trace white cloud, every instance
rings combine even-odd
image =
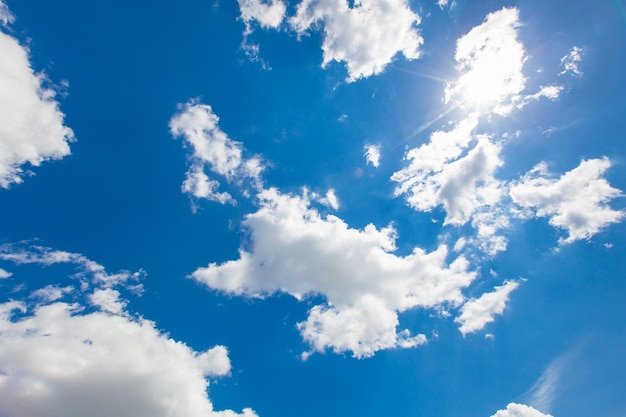
[[[218,192],[217,189],[220,185],[218,181],[212,180],[207,176],[202,166],[195,165],[191,167],[186,174],[186,178],[182,186],[182,191],[193,195],[195,198],[204,198],[211,201],[216,201],[222,204],[233,204],[236,202],[228,192]]]
[[[7,5],[5,4],[0,0],[0,23],[4,26],[6,26],[14,21],[14,16],[10,11]]]
[[[88,279],[91,283],[108,288],[119,285],[124,285],[134,290],[141,291],[141,284],[132,285],[131,282],[137,282],[145,275],[145,271],[141,270],[133,273],[124,270],[111,274],[107,273],[103,266],[80,254],[57,250],[46,247],[35,245],[15,244],[2,244],[0,247],[0,259],[13,262],[18,265],[27,264],[38,264],[46,266],[57,264],[71,264],[76,266],[80,271],[73,276],[79,279]]]
[[[64,125],[64,115],[59,109],[59,103],[54,100],[55,92],[51,89],[44,87],[46,79],[44,74],[34,72],[29,61],[28,50],[13,37],[0,31],[0,96],[0,187],[8,188],[13,184],[22,183],[25,171],[29,173],[28,166],[35,167],[48,160],[60,159],[70,154],[69,142],[74,140],[73,131]],[[14,19],[5,4],[0,3],[0,22],[6,26]]]
[[[493,176],[495,170],[503,164],[499,156],[500,146],[492,142],[489,137],[482,135],[471,135],[478,123],[476,115],[471,115],[449,131],[437,131],[432,134],[429,142],[417,148],[407,151],[406,159],[411,161],[408,166],[393,174],[391,179],[401,184],[394,191],[396,196],[405,195],[409,205],[420,211],[429,211],[438,206],[443,206],[447,213],[444,224],[462,225],[466,223],[476,211],[482,207],[496,204],[502,196],[501,184]]]
[[[12,276],[12,273],[5,270],[1,268],[0,269],[0,279],[4,279],[8,278]]]
[[[417,59],[420,55],[420,48],[423,40],[416,26],[420,23],[420,17],[410,9],[406,0],[356,0],[351,8],[346,0],[303,0],[298,4],[296,14],[289,19],[292,28],[301,35],[312,29],[323,28],[324,35],[323,46],[323,68],[332,61],[345,62],[348,72],[348,81],[354,81],[361,78],[381,73],[397,54],[401,53],[408,59]]]
[[[621,221],[625,212],[611,209],[607,204],[611,200],[622,195],[621,191],[610,186],[603,176],[605,172],[611,165],[608,158],[583,160],[577,168],[567,172],[557,179],[550,178],[546,163],[540,163],[511,187],[510,194],[513,201],[523,209],[519,215],[523,217],[534,215],[541,217],[548,217],[551,225],[567,230],[568,238],[558,240],[560,244],[565,244],[582,239],[589,239],[607,225]]]
[[[182,189],[198,198],[205,198],[222,203],[233,203],[234,199],[228,192],[217,192],[218,182],[210,179],[206,174],[206,169],[225,178],[226,181],[244,188],[244,182],[250,182],[252,187],[257,188],[261,186],[261,175],[264,168],[259,157],[254,156],[246,160],[243,155],[243,145],[239,142],[233,141],[218,126],[219,119],[210,106],[192,101],[180,106],[180,110],[171,119],[169,125],[171,133],[174,137],[183,137],[186,144],[192,147],[191,165]]]
[[[207,395],[208,377],[224,375],[231,367],[224,347],[218,346],[205,352],[198,352],[160,332],[151,321],[98,312],[82,315],[80,305],[60,302],[28,308],[22,303],[14,301],[0,305],[0,343],[3,347],[0,351],[0,414],[9,417],[25,416],[40,417],[53,415],[74,416],[109,416],[148,417],[164,415],[199,416],[240,416],[230,410],[215,411]],[[256,415],[251,409],[244,409],[242,415],[248,417]],[[23,312],[18,319],[12,315],[14,309]]]
[[[31,297],[36,298],[44,302],[49,302],[56,301],[64,297],[64,295],[70,293],[75,289],[71,286],[61,287],[54,285],[47,285],[46,287],[38,289],[31,294]]]
[[[464,301],[460,290],[469,285],[475,277],[475,273],[468,271],[468,262],[461,256],[447,265],[448,250],[444,245],[429,254],[418,248],[405,257],[394,255],[396,234],[392,227],[378,229],[370,224],[361,230],[351,228],[338,217],[331,215],[323,217],[312,207],[306,196],[283,195],[273,188],[259,193],[260,207],[257,212],[247,215],[243,223],[251,234],[252,250],[241,249],[239,259],[198,269],[192,275],[194,279],[210,287],[230,294],[261,297],[277,292],[287,293],[299,299],[316,294],[325,296],[328,304],[315,306],[310,310],[308,319],[298,325],[299,330],[314,352],[330,348],[337,352],[351,351],[355,357],[367,357],[382,349],[414,346],[425,342],[424,335],[411,336],[406,330],[397,331],[398,313],[416,307],[432,308],[445,303],[457,305]]]
[[[81,279],[79,288],[49,285],[32,292],[26,299],[0,303],[0,415],[7,417],[84,416],[117,416],[140,417],[174,415],[179,416],[252,417],[257,415],[247,407],[239,414],[229,410],[215,411],[207,394],[208,378],[228,375],[231,367],[225,346],[217,346],[202,352],[195,351],[182,342],[174,340],[158,329],[153,322],[126,311],[127,302],[111,284],[127,286],[132,275],[122,271],[115,279],[108,279],[103,267],[81,255],[34,246],[18,245],[0,245],[0,258],[14,262],[18,266],[25,264],[48,266],[57,264],[76,265],[81,272],[69,275],[70,279]],[[73,303],[59,301],[70,293]]]
[[[89,297],[91,304],[97,307],[102,311],[118,315],[122,315],[127,304],[125,301],[121,300],[119,291],[108,288],[103,289],[96,289]]]
[[[317,199],[320,203],[335,210],[338,210],[340,206],[338,198],[336,197],[335,190],[331,188],[327,192],[324,197],[318,198]]]
[[[461,315],[454,320],[460,324],[460,332],[464,335],[478,331],[483,329],[487,323],[493,322],[496,315],[502,314],[509,298],[510,293],[518,287],[519,283],[515,281],[507,281],[501,286],[495,287],[495,291],[483,294],[478,298],[467,301],[460,309]]]
[[[582,55],[584,54],[584,50],[580,47],[574,46],[569,53],[561,58],[561,65],[564,69],[558,74],[561,75],[571,73],[576,76],[581,77],[583,74],[579,67],[579,64],[582,60]]]
[[[238,2],[242,19],[246,25],[246,32],[250,33],[251,29],[250,26],[252,21],[257,21],[262,28],[272,28],[277,29],[284,19],[286,11],[286,5],[280,0],[271,0],[267,1],[257,0],[238,0]]]
[[[457,80],[445,86],[445,101],[458,105],[466,105],[478,107],[484,110],[503,115],[509,114],[511,110],[510,105],[520,99],[520,94],[525,87],[525,78],[522,73],[522,69],[525,58],[525,52],[523,46],[517,39],[517,29],[519,25],[519,14],[516,8],[504,8],[499,11],[490,13],[482,24],[473,28],[465,35],[458,39],[455,57],[457,64],[457,68],[461,74]]]
[[[537,410],[533,408],[526,405],[514,403],[510,403],[505,410],[500,410],[491,417],[553,417],[548,414],[544,414]]]
[[[370,164],[376,168],[378,168],[380,164],[381,153],[380,152],[381,146],[377,145],[369,144],[370,145],[365,145],[364,150],[364,155],[366,159],[367,164]]]

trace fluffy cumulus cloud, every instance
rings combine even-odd
[[[494,177],[494,171],[503,164],[499,156],[500,146],[484,135],[476,135],[472,133],[478,122],[476,115],[472,115],[460,122],[451,131],[435,131],[431,136],[430,141],[420,147],[409,150],[405,158],[411,162],[408,166],[393,174],[391,179],[399,183],[395,191],[396,196],[405,195],[408,204],[420,211],[429,211],[438,206],[443,206],[447,213],[445,224],[461,225],[466,223],[479,208],[495,204],[502,196],[500,184]]]
[[[180,106],[180,110],[171,119],[169,125],[171,133],[174,137],[182,137],[186,145],[190,147],[192,152],[190,158],[191,164],[182,187],[183,191],[188,193],[198,198],[204,198],[222,203],[234,203],[234,198],[227,192],[221,192],[216,189],[221,185],[218,181],[208,177],[207,171],[224,178],[228,183],[233,183],[240,187],[246,194],[246,187],[259,188],[261,183],[261,174],[264,168],[259,157],[255,156],[245,158],[242,144],[229,138],[218,126],[219,119],[210,106],[193,101]]]
[[[483,294],[478,298],[467,301],[461,308],[461,315],[454,320],[460,324],[460,330],[463,335],[481,330],[489,323],[494,321],[495,316],[503,313],[510,294],[514,290],[518,287],[519,283],[515,281],[509,281],[500,286],[496,287],[493,292]]]
[[[577,240],[590,238],[607,225],[621,221],[625,212],[613,209],[607,204],[613,199],[622,195],[621,191],[612,187],[603,176],[611,164],[608,158],[583,160],[579,166],[556,179],[550,174],[545,163],[540,163],[520,180],[513,185],[510,191],[511,199],[522,208],[519,215],[523,217],[534,216],[549,218],[549,223],[554,226],[566,230],[569,236],[558,241],[562,244],[570,243]]]
[[[131,315],[126,309],[127,301],[122,299],[119,291],[106,286],[107,282],[100,279],[97,272],[88,276],[69,275],[72,279],[85,278],[79,287],[50,285],[34,291],[27,297],[0,303],[0,415],[9,417],[26,416],[32,417],[56,415],[70,416],[160,416],[169,415],[230,417],[239,416],[252,417],[256,415],[251,409],[244,409],[241,414],[229,410],[215,411],[207,393],[210,378],[227,375],[231,368],[227,350],[223,345],[199,352],[163,333],[151,321]],[[30,254],[27,249],[4,245],[2,259],[12,261],[18,266],[24,263],[44,265],[72,263],[72,259],[83,265],[84,256],[59,251],[34,249]],[[126,286],[125,282],[116,281],[119,285]]]
[[[423,40],[417,28],[421,18],[411,10],[406,0],[356,0],[351,7],[347,0],[303,0],[297,6],[296,14],[289,19],[291,27],[299,34],[304,34],[312,28],[321,28],[324,33],[323,46],[323,67],[333,61],[345,63],[348,71],[348,81],[353,81],[382,72],[397,54],[402,54],[407,59],[417,59],[420,55],[420,48]]]
[[[286,6],[281,0],[273,0],[266,2],[259,0],[238,0],[242,20],[246,23],[247,32],[251,31],[251,22],[256,21],[262,28],[278,28],[284,19],[286,11]]]
[[[431,308],[444,304],[459,305],[464,300],[461,290],[469,285],[475,277],[475,273],[468,271],[468,263],[462,256],[448,263],[448,249],[443,245],[430,254],[416,247],[407,257],[394,255],[396,234],[391,226],[380,229],[371,224],[362,229],[351,228],[338,217],[332,215],[322,216],[307,197],[282,194],[273,188],[259,193],[260,209],[246,216],[244,223],[251,235],[252,248],[241,249],[238,259],[197,269],[191,276],[208,287],[231,294],[262,298],[276,292],[285,292],[301,300],[308,295],[323,295],[328,302],[313,307],[309,312],[307,320],[297,324],[302,336],[311,346],[312,352],[331,349],[337,352],[351,351],[355,357],[367,357],[382,349],[416,346],[427,341],[423,335],[412,336],[408,330],[398,330],[398,313],[417,307]]]
[[[0,68],[0,187],[7,188],[11,185],[21,183],[26,172],[30,173],[28,167],[35,167],[48,160],[60,159],[70,153],[69,142],[74,140],[73,131],[63,123],[65,115],[59,110],[59,104],[55,99],[55,93],[52,89],[45,87],[46,79],[44,74],[35,72],[30,64],[28,50],[13,37],[0,30]],[[13,17],[7,7],[0,1],[0,21],[4,26],[12,22]]]
[[[497,411],[492,417],[552,417],[551,415],[543,413],[527,405],[514,403],[508,404],[506,409]]]

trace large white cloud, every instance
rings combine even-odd
[[[506,409],[497,411],[492,417],[553,417],[549,414],[545,414],[527,405],[514,403],[508,404]]]
[[[227,375],[231,368],[227,348],[219,345],[202,352],[195,351],[182,342],[174,340],[158,329],[153,321],[131,315],[126,309],[128,303],[112,285],[127,287],[127,280],[103,280],[101,276],[125,276],[129,273],[108,274],[96,263],[78,254],[25,245],[2,245],[2,260],[14,262],[18,267],[25,263],[42,265],[65,264],[77,266],[82,272],[69,278],[81,281],[79,287],[50,285],[34,291],[22,300],[16,299],[0,304],[0,415],[8,417],[83,416],[125,416],[132,417],[165,416],[214,417],[256,416],[248,407],[239,414],[231,410],[215,411],[207,394],[208,378]]]
[[[409,59],[417,59],[420,55],[420,48],[423,40],[417,28],[421,20],[419,16],[411,10],[406,0],[358,0],[350,7],[347,0],[303,0],[298,4],[296,14],[289,19],[292,28],[299,34],[303,34],[312,28],[321,28],[324,33],[323,46],[323,67],[332,61],[345,62],[348,72],[348,80],[352,81],[382,72],[398,53]]]
[[[539,164],[511,187],[510,194],[513,201],[523,209],[519,214],[523,217],[534,215],[549,218],[549,223],[568,232],[567,238],[560,238],[559,243],[564,244],[583,239],[588,239],[610,224],[618,222],[624,217],[625,213],[619,210],[614,210],[607,204],[613,199],[622,195],[621,191],[612,187],[603,176],[606,170],[612,165],[608,158],[597,159],[583,160],[579,166],[557,178],[552,178],[545,163]]]
[[[62,158],[70,153],[69,142],[74,140],[73,130],[64,125],[64,115],[59,109],[59,104],[54,98],[56,93],[51,89],[44,86],[46,79],[44,74],[34,72],[29,61],[29,51],[13,37],[0,30],[0,105],[0,187],[7,188],[11,185],[21,183],[28,168],[38,166],[44,161]],[[5,25],[11,22],[13,17],[5,4],[0,3],[0,22]]]
[[[486,324],[494,321],[495,316],[503,313],[510,294],[514,290],[518,287],[519,283],[515,281],[509,281],[500,286],[496,287],[495,291],[483,294],[478,298],[467,301],[461,308],[461,315],[454,320],[460,324],[460,332],[464,335],[478,331],[484,328]]]
[[[462,256],[448,264],[446,246],[441,246],[431,254],[417,248],[407,256],[394,255],[396,234],[391,226],[379,229],[370,224],[363,229],[350,228],[345,222],[333,215],[322,216],[311,204],[307,197],[282,194],[273,188],[259,193],[260,209],[246,216],[244,223],[251,235],[252,249],[240,249],[239,259],[197,269],[192,277],[212,288],[232,294],[260,297],[283,291],[301,300],[308,295],[324,295],[328,304],[315,306],[310,310],[307,320],[298,325],[302,335],[314,352],[330,348],[337,352],[351,351],[355,357],[366,357],[381,349],[413,346],[426,342],[423,335],[411,336],[408,330],[398,330],[398,313],[416,307],[434,307],[444,304],[458,305],[465,299],[460,291],[473,281],[475,273],[468,271],[468,263]]]
[[[264,168],[258,155],[246,159],[243,154],[244,149],[242,144],[229,138],[218,126],[219,119],[210,106],[193,101],[180,106],[180,110],[171,119],[169,125],[171,133],[174,137],[183,137],[186,145],[192,147],[191,164],[182,187],[183,191],[199,198],[204,198],[222,203],[231,203],[235,201],[229,193],[216,191],[220,183],[209,178],[205,171],[209,170],[214,174],[224,177],[227,182],[236,184],[246,192],[246,185],[256,188],[260,187],[261,181],[261,174]]]

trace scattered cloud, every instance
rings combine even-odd
[[[124,270],[111,274],[107,273],[104,267],[81,254],[57,250],[47,247],[25,243],[17,244],[4,244],[0,245],[0,259],[13,262],[18,265],[27,264],[38,264],[44,266],[48,266],[56,264],[68,264],[76,266],[79,271],[72,276],[84,283],[92,283],[107,288],[122,285],[136,292],[142,292],[142,286],[138,281],[145,275],[145,271],[141,270],[132,273]]]
[[[247,407],[239,414],[231,410],[215,411],[207,393],[208,379],[228,375],[231,367],[227,349],[219,345],[205,351],[195,351],[182,342],[174,340],[155,326],[154,322],[126,312],[127,300],[121,299],[120,292],[109,286],[113,282],[127,287],[127,281],[118,279],[101,279],[105,268],[81,255],[45,248],[20,245],[2,245],[0,258],[20,265],[33,264],[43,267],[56,264],[77,265],[81,271],[78,278],[91,278],[89,282],[77,287],[49,285],[34,291],[23,300],[16,299],[0,304],[0,393],[0,415],[8,417],[28,416],[41,417],[52,415],[75,416],[147,416],[170,415],[230,417],[240,416],[255,417],[256,413]],[[63,301],[70,294],[73,302]],[[76,279],[77,273],[68,277]]]
[[[568,231],[568,236],[559,240],[560,245],[583,239],[589,239],[607,225],[621,221],[625,212],[611,209],[607,204],[611,200],[622,195],[621,191],[610,186],[603,176],[605,172],[612,164],[607,157],[600,159],[583,160],[578,167],[565,173],[560,178],[552,179],[545,162],[538,164],[519,181],[513,184],[510,191],[510,195],[514,203],[523,208],[518,215],[524,217],[535,215],[539,217],[548,217],[551,225]]]
[[[416,346],[425,342],[425,335],[412,336],[408,330],[397,330],[399,313],[415,307],[432,308],[443,304],[460,305],[464,300],[461,290],[471,283],[476,275],[468,270],[468,262],[461,256],[447,264],[448,251],[444,245],[429,254],[417,247],[405,257],[394,255],[396,232],[391,226],[380,229],[371,224],[362,229],[351,228],[339,218],[332,215],[322,216],[312,207],[306,195],[298,196],[282,194],[274,188],[259,193],[259,210],[247,215],[243,223],[251,235],[252,249],[241,249],[238,259],[197,269],[192,275],[194,279],[213,289],[236,295],[264,297],[280,291],[301,299],[313,295],[324,295],[327,304],[313,306],[306,321],[297,324],[302,336],[313,349],[304,355],[329,348],[338,353],[349,351],[357,358],[367,357],[382,349]]]
[[[420,211],[429,211],[438,206],[443,206],[447,213],[444,224],[462,225],[469,221],[473,214],[481,207],[495,204],[501,198],[502,192],[500,184],[493,176],[495,170],[503,164],[499,156],[500,146],[492,141],[488,136],[471,134],[478,124],[477,114],[473,114],[455,125],[451,131],[435,131],[425,145],[407,151],[406,158],[411,164],[392,175],[391,179],[401,184],[395,189],[395,196],[404,195],[410,206]]]
[[[56,301],[62,298],[67,294],[71,293],[75,289],[71,286],[62,287],[55,285],[48,285],[35,291],[31,295],[32,298],[36,298],[44,302],[51,302]]]
[[[325,206],[329,207],[336,211],[337,210],[338,210],[340,206],[338,198],[336,197],[335,190],[331,188],[327,192],[324,197],[318,197],[317,195],[313,195],[312,197]]]
[[[505,410],[500,410],[491,417],[553,417],[548,414],[544,414],[537,410],[529,406],[521,404],[514,403],[510,403]]]
[[[48,160],[60,159],[70,154],[69,142],[74,141],[74,132],[64,124],[65,115],[59,110],[59,104],[55,99],[55,91],[45,86],[47,80],[43,73],[35,73],[30,63],[28,50],[13,37],[0,30],[0,54],[3,58],[0,62],[0,187],[8,188],[13,184],[22,183],[24,175],[31,174],[29,167],[35,167]],[[5,4],[0,2],[0,22],[5,26],[12,22],[14,18]]]
[[[12,276],[12,273],[5,270],[1,268],[0,269],[0,279],[4,279],[8,278]]]
[[[381,152],[380,154],[381,147],[380,145],[368,144],[370,145],[365,145],[364,150],[364,155],[366,159],[366,163],[371,165],[376,168],[378,168],[380,164]]]
[[[12,14],[7,5],[0,0],[0,23],[4,26],[6,26],[13,22],[15,19],[14,15]]]
[[[478,298],[467,301],[460,309],[461,315],[454,320],[461,325],[460,330],[463,335],[481,330],[489,323],[494,321],[494,316],[502,314],[508,301],[510,293],[518,287],[519,283],[515,281],[507,281],[501,286],[495,287],[495,291],[483,294]]]
[[[322,46],[323,54],[322,68],[333,61],[345,63],[348,71],[348,81],[352,82],[362,78],[381,73],[397,54],[402,54],[408,60],[419,58],[423,40],[417,28],[421,20],[420,16],[411,10],[406,0],[357,0],[350,6],[348,0],[303,0],[297,6],[296,14],[289,18],[290,25],[300,36],[312,29],[323,29],[324,37]]]
[[[578,77],[582,77],[583,73],[579,67],[584,51],[581,47],[574,46],[569,53],[561,58],[561,66],[564,69],[558,75],[564,75],[570,73]]]
[[[192,100],[184,105],[179,106],[179,112],[172,117],[169,124],[171,134],[175,137],[183,137],[186,145],[192,147],[191,164],[182,187],[183,191],[197,197],[219,202],[223,204],[236,202],[229,193],[215,190],[220,185],[218,181],[210,179],[206,172],[208,170],[217,175],[221,176],[229,183],[234,183],[241,187],[249,185],[253,188],[259,188],[261,184],[261,174],[264,169],[261,159],[257,156],[253,156],[247,159],[243,156],[243,145],[239,142],[231,140],[218,126],[219,119],[210,106]]]

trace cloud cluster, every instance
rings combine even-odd
[[[284,195],[274,189],[261,191],[258,197],[260,206],[257,212],[247,215],[243,223],[250,233],[253,246],[250,250],[241,249],[238,259],[197,269],[192,275],[194,279],[212,288],[236,295],[262,297],[277,292],[287,293],[299,299],[311,295],[323,295],[328,303],[312,307],[306,321],[299,323],[298,327],[304,339],[311,344],[312,351],[322,351],[329,347],[336,352],[351,351],[355,357],[366,357],[381,349],[413,346],[426,342],[423,335],[411,336],[408,330],[398,330],[398,313],[415,307],[432,308],[443,304],[460,305],[464,299],[461,291],[473,281],[476,274],[468,270],[468,262],[462,257],[447,263],[448,250],[444,245],[429,254],[416,247],[411,254],[403,257],[394,254],[396,234],[391,226],[379,229],[370,224],[363,229],[350,228],[345,222],[333,215],[322,216],[305,196]]]
[[[523,45],[518,41],[519,14],[516,8],[505,8],[488,15],[483,23],[475,27],[457,41],[456,60],[460,75],[457,80],[446,85],[444,91],[446,103],[467,110],[467,115],[447,130],[438,130],[432,133],[427,143],[407,151],[405,158],[410,163],[390,177],[398,184],[394,195],[404,197],[409,205],[419,211],[428,211],[441,206],[446,212],[445,225],[462,226],[470,222],[474,228],[476,235],[458,241],[456,246],[459,251],[470,243],[491,257],[507,248],[507,240],[503,233],[508,228],[511,218],[547,217],[552,225],[567,230],[570,236],[560,240],[559,245],[591,237],[607,225],[622,220],[623,212],[610,209],[608,202],[622,194],[619,190],[612,188],[602,176],[611,163],[606,158],[587,161],[558,180],[548,178],[544,162],[517,181],[507,181],[496,178],[497,170],[505,164],[500,155],[507,136],[497,138],[495,134],[479,133],[479,127],[484,127],[494,114],[504,117],[534,101],[542,99],[557,100],[564,88],[557,84],[541,86],[534,94],[525,93],[526,79],[522,70],[527,57]],[[569,71],[573,71],[582,51],[575,47],[564,62]]]
[[[37,247],[3,245],[1,258],[21,265],[26,263],[43,265],[72,264],[92,274],[82,276],[85,280],[78,290],[71,286],[48,285],[33,292],[23,300],[11,300],[0,305],[0,415],[11,417],[23,416],[40,417],[52,415],[75,416],[126,416],[131,417],[169,415],[231,417],[239,416],[252,417],[257,415],[248,407],[240,414],[230,410],[215,411],[207,394],[208,378],[227,375],[232,367],[225,346],[217,346],[201,352],[195,351],[183,343],[172,339],[147,319],[133,317],[126,309],[127,301],[120,298],[120,292],[112,288],[113,282],[124,287],[126,281],[102,279],[103,268],[81,255]],[[121,272],[116,276],[127,276],[127,272]]]
[[[400,52],[406,59],[417,59],[420,55],[420,49],[423,39],[416,28],[422,19],[411,10],[406,0],[365,0],[355,1],[351,7],[346,0],[303,0],[298,4],[296,14],[290,18],[291,27],[299,34],[304,34],[318,23],[323,28],[324,38],[322,46],[324,67],[332,61],[345,62],[348,72],[348,82],[380,73]]]
[[[221,184],[216,180],[210,179],[206,172],[209,171],[224,178],[229,183],[233,183],[242,188],[245,194],[247,185],[259,189],[261,182],[261,174],[264,168],[258,155],[246,159],[243,155],[243,147],[241,143],[231,140],[218,126],[219,119],[210,106],[193,101],[180,106],[179,112],[172,117],[169,124],[171,134],[175,137],[183,137],[186,145],[191,147],[192,153],[190,157],[191,166],[187,173],[183,186],[183,191],[199,198],[204,198],[222,203],[234,203],[235,200],[230,193],[216,191]]]
[[[350,3],[346,0],[302,0],[296,7],[296,14],[288,17],[289,27],[300,36],[312,30],[319,30],[323,32],[323,55],[322,68],[333,61],[345,63],[348,71],[348,82],[381,73],[397,54],[401,54],[408,60],[418,58],[423,40],[417,28],[421,20],[420,16],[411,10],[406,0],[360,0]],[[261,27],[278,29],[286,17],[286,6],[281,0],[274,0],[265,3],[259,0],[239,0],[241,17],[246,26],[242,47],[251,59],[258,60],[258,45],[251,44],[246,37],[252,33],[252,22],[257,22]]]
[[[369,144],[364,146],[364,155],[366,159],[367,164],[371,164],[373,167],[378,168],[380,164],[381,152],[381,146],[379,145]]]
[[[35,73],[30,64],[28,50],[13,37],[0,30],[0,68],[0,187],[8,188],[13,184],[22,183],[24,174],[29,173],[28,166],[35,167],[48,160],[60,159],[70,154],[69,142],[74,140],[73,130],[63,124],[65,116],[59,109],[59,104],[55,99],[55,91],[45,86],[46,80],[44,73]],[[5,4],[0,3],[0,22],[4,25],[11,23],[14,18]]]

